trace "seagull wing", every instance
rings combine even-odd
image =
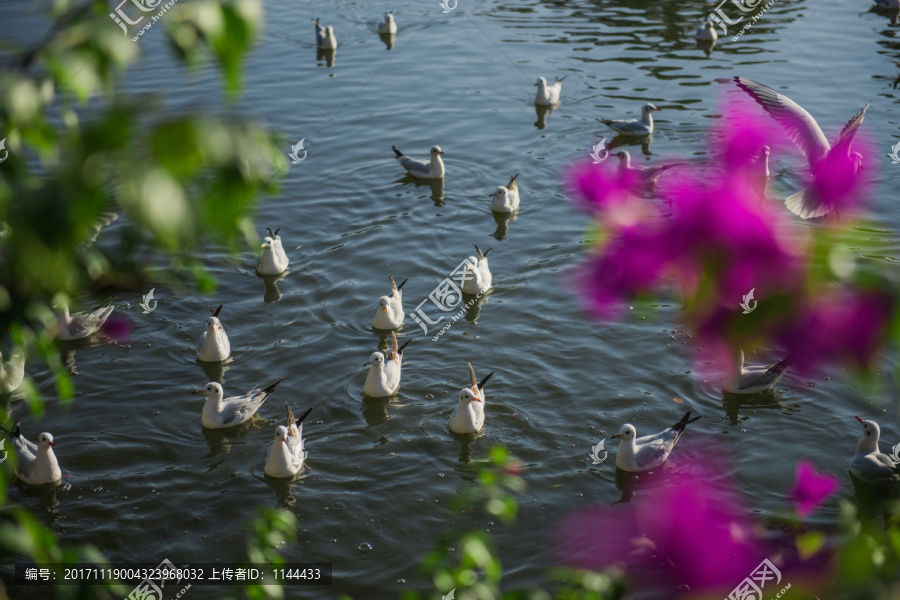
[[[869,105],[868,102],[857,114],[848,121],[841,131],[835,143],[835,147],[842,147],[849,151],[850,143],[863,121]]]
[[[815,166],[829,151],[831,147],[817,122],[807,111],[790,99],[769,87],[754,81],[741,77],[735,77],[735,81],[740,88],[750,95],[759,105],[783,127],[800,151],[807,159],[811,168]]]
[[[396,157],[398,161],[403,168],[412,173],[426,174],[430,172],[430,163],[431,162],[419,159],[415,159],[407,156]]]

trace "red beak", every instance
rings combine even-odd
[[[855,416],[856,419],[861,423],[863,423],[863,421],[859,416]]]
[[[49,444],[54,447],[55,447],[56,444],[52,441],[50,441]]]

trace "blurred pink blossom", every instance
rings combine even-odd
[[[790,493],[790,497],[799,516],[804,518],[813,513],[826,499],[834,494],[841,487],[838,479],[832,475],[818,473],[812,463],[805,459],[801,459],[796,466],[796,478],[794,486]]]

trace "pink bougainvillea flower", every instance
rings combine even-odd
[[[884,344],[894,315],[895,299],[893,294],[886,290],[857,290],[846,289],[820,295],[807,301],[801,310],[776,333],[776,338],[794,359],[795,367],[802,372],[809,372],[817,366],[848,361],[859,367],[870,366]]]
[[[839,489],[840,483],[838,479],[832,475],[818,473],[812,463],[805,459],[801,459],[796,466],[796,478],[794,486],[790,493],[790,498],[794,504],[795,510],[802,519],[811,514]]]
[[[119,343],[129,342],[132,325],[130,320],[126,317],[115,312],[113,312],[101,327],[100,331],[114,340]]]

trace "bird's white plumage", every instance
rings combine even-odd
[[[95,333],[101,328],[114,310],[114,306],[110,305],[98,308],[89,312],[81,312],[70,314],[68,306],[64,305],[61,311],[57,311],[57,338],[61,340],[73,340],[86,338]]]
[[[700,22],[695,32],[695,39],[699,41],[716,41],[718,36],[716,30],[711,22],[705,20]]]
[[[459,392],[457,405],[454,409],[448,421],[450,432],[461,434],[471,434],[479,432],[484,427],[485,417],[484,407],[485,397],[484,386],[493,373],[489,374],[479,385],[471,363],[469,363],[470,385]]]
[[[379,34],[397,34],[397,26],[393,16],[392,12],[386,13],[383,21],[379,24],[378,31]]]
[[[198,360],[202,362],[221,362],[227,360],[230,355],[230,341],[217,315],[220,311],[216,309],[215,313],[208,318],[206,327],[200,338],[197,346],[196,353]]]
[[[382,398],[394,395],[399,389],[402,367],[402,350],[398,348],[396,334],[391,331],[391,350],[386,357],[381,351],[373,352],[364,366],[370,366],[363,389],[365,395],[371,398]]]
[[[194,394],[204,395],[206,399],[202,411],[201,421],[203,426],[210,429],[218,429],[231,427],[239,425],[247,421],[254,415],[283,379],[282,377],[263,389],[256,388],[242,395],[225,398],[222,386],[216,382],[209,382],[203,389],[194,390]]]
[[[616,467],[624,471],[635,472],[646,471],[658,467],[666,461],[680,438],[685,426],[691,421],[689,411],[679,422],[659,433],[638,438],[635,427],[630,424],[623,425],[618,433],[611,437],[620,439],[616,462]]]
[[[544,77],[539,77],[535,85],[538,88],[536,93],[535,104],[539,106],[552,106],[560,103],[561,89],[561,79],[557,76],[553,84],[548,84]]]
[[[299,420],[295,419],[289,405],[285,404],[287,415],[286,425],[281,425],[276,428],[275,436],[266,459],[264,470],[267,476],[278,478],[292,477],[301,471],[308,454],[305,450],[302,434],[303,428],[303,421],[311,409],[306,411]]]
[[[744,354],[741,350],[738,358],[733,364],[733,371],[727,374],[723,382],[723,391],[734,394],[754,394],[772,388],[785,374],[791,363],[786,359],[771,365],[745,366]]]
[[[337,49],[337,43],[332,26],[325,27],[320,24],[318,19],[315,20],[317,47],[324,50],[332,50]]]
[[[492,198],[491,211],[501,213],[511,213],[518,210],[520,200],[518,186],[516,180],[517,175],[513,175],[506,186],[498,186],[496,190],[488,196]]]
[[[632,166],[630,153],[626,150],[620,150],[615,154],[619,161],[618,167],[618,171],[621,175],[637,177],[640,185],[644,188],[654,188],[658,178],[666,171],[679,165],[672,164],[648,167],[638,166]]]
[[[61,471],[53,449],[55,445],[53,437],[50,433],[44,432],[39,435],[37,443],[31,442],[22,435],[18,422],[16,422],[12,434],[12,444],[18,463],[17,476],[24,482],[31,485],[42,485],[48,483],[56,482],[61,480]]]
[[[600,121],[619,133],[624,135],[635,136],[647,136],[653,133],[654,129],[654,123],[652,113],[661,110],[651,103],[647,103],[642,107],[640,119],[620,120],[616,120],[600,119]]]
[[[863,428],[863,435],[859,442],[855,453],[850,463],[850,471],[853,476],[863,481],[871,483],[879,483],[898,479],[899,467],[895,464],[890,456],[881,452],[879,448],[880,428],[876,422],[871,420],[863,420],[856,416]]]
[[[443,153],[442,149],[438,146],[433,146],[430,151],[430,160],[415,159],[405,155],[394,146],[395,158],[402,167],[412,176],[422,179],[440,179],[444,177],[445,173],[445,167],[442,159]]]
[[[283,247],[282,240],[278,233],[269,231],[270,235],[266,236],[261,246],[261,252],[257,261],[257,272],[262,275],[267,276],[272,276],[280,274],[286,270],[289,264],[289,260]]]
[[[392,276],[389,276],[391,285],[391,291],[390,295],[382,296],[379,300],[373,320],[372,326],[377,329],[388,330],[397,329],[403,325],[405,316],[403,311],[402,300],[402,286],[404,282],[398,287]]]
[[[492,274],[490,270],[487,257],[487,253],[483,253],[476,245],[476,255],[467,257],[466,261],[467,265],[462,288],[463,293],[473,295],[485,292],[492,288]]]
[[[4,360],[3,354],[0,352],[0,394],[5,394],[10,393],[18,389],[24,380],[25,372],[25,351],[24,347],[20,347],[12,352],[8,360]]]

